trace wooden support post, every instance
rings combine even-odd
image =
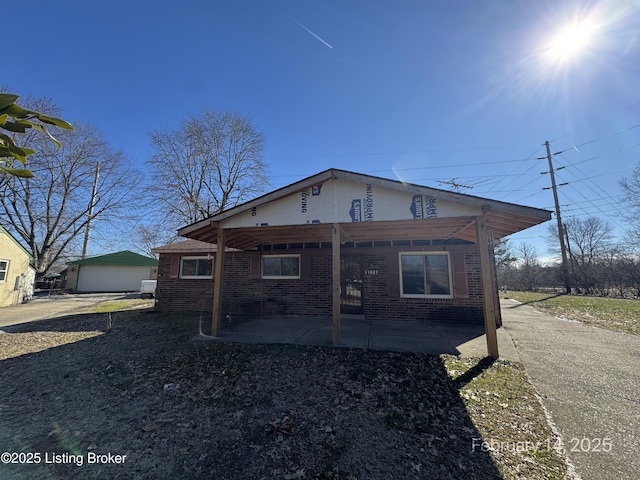
[[[479,251],[484,309],[484,321],[488,355],[495,358],[499,357],[497,337],[496,314],[494,299],[492,275],[491,262],[487,237],[487,231],[483,217],[476,217],[477,242]]]
[[[340,252],[340,227],[338,223],[334,223],[332,226],[332,284],[333,320],[333,344],[340,344],[340,296],[341,290],[340,286],[341,274],[340,269],[341,265]]]
[[[225,231],[221,228],[218,229],[217,244],[217,248],[215,256],[214,278],[213,301],[212,326],[211,331],[211,335],[215,337],[218,336],[221,324],[222,306],[222,299],[224,279],[225,240]]]

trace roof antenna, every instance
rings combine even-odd
[[[464,185],[464,184],[457,182],[455,178],[454,178],[449,181],[445,181],[437,180],[439,184],[444,184],[449,185],[454,188],[456,192],[459,193],[461,189],[471,189],[474,187],[472,186]]]

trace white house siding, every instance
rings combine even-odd
[[[80,267],[77,288],[77,292],[114,292],[139,291],[142,280],[150,279],[151,267],[146,266],[107,266],[85,265]]]
[[[8,262],[8,270],[4,278],[0,280],[0,307],[14,305],[22,303],[25,297],[25,289],[33,290],[33,282],[34,276],[30,267],[30,256],[2,229],[0,229],[0,259]]]
[[[480,205],[469,205],[445,199],[388,186],[383,186],[378,183],[365,183],[344,179],[332,179],[275,201],[263,204],[225,219],[221,223],[224,228],[263,226],[279,226],[286,225],[341,222],[346,223],[392,220],[402,220],[464,216],[478,216],[484,214]]]

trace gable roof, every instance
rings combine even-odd
[[[69,262],[69,265],[81,265],[120,266],[148,266],[152,267],[158,265],[158,260],[148,257],[129,251],[122,251],[114,253]]]
[[[217,249],[217,245],[192,239],[187,239],[189,240],[180,241],[153,248],[151,252],[155,253],[215,253]]]
[[[227,233],[225,245],[237,248],[252,248],[263,243],[282,243],[308,241],[331,241],[330,225],[339,222],[348,241],[419,239],[456,239],[476,241],[475,218],[483,217],[496,239],[515,233],[551,219],[551,211],[372,176],[336,169],[329,169],[180,229],[178,233],[183,236],[212,243],[216,241],[218,228],[224,228]]]
[[[28,256],[30,260],[33,260],[33,257],[29,251],[7,230],[1,224],[0,227],[0,233],[3,233],[14,243]]]

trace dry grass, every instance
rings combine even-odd
[[[489,366],[487,358],[479,363],[475,360],[456,357],[447,357],[446,361],[448,372],[459,382],[479,367],[484,371],[460,387],[460,394],[471,418],[487,447],[493,448],[491,453],[504,477],[509,479],[530,478],[561,479],[566,478],[566,465],[563,459],[560,440],[547,423],[545,415],[534,389],[527,380],[523,367],[519,364],[500,360]]]
[[[128,455],[126,463],[79,466],[66,464],[0,465],[0,478],[193,478],[420,479],[565,478],[564,458],[553,449],[554,437],[520,365],[417,354],[285,345],[253,345],[193,342],[198,316],[149,314],[136,311],[120,313],[112,329],[105,334],[105,314],[78,315],[11,328],[11,333],[0,334],[0,352],[5,352],[0,369],[0,434],[4,451],[71,453],[87,458],[88,452]]]
[[[101,302],[92,310],[98,313],[104,313],[138,309],[153,307],[154,301],[149,299],[124,299],[126,300],[108,301]]]
[[[509,291],[500,295],[506,298],[511,298],[530,305],[553,316],[579,321],[586,324],[614,331],[640,335],[640,301],[634,300],[572,295],[561,295],[541,293]]]

